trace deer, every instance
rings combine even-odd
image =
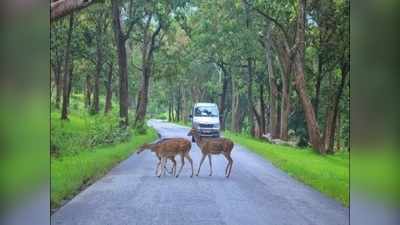
[[[202,153],[202,157],[199,166],[196,176],[198,176],[203,162],[204,162],[206,156],[208,157],[210,168],[210,172],[209,176],[212,176],[212,164],[211,155],[223,154],[228,161],[225,171],[225,175],[228,179],[231,172],[233,161],[231,157],[231,152],[233,148],[234,144],[232,141],[226,138],[204,138],[198,133],[196,129],[193,128],[189,131],[188,136],[193,136],[196,143],[200,148]]]
[[[139,149],[137,152],[137,154],[139,154],[145,150],[147,149],[151,149],[153,145],[158,144],[163,141],[168,140],[168,138],[164,138],[166,139],[159,140],[158,142],[151,144],[143,144]],[[174,156],[170,157],[167,158],[172,161],[173,165],[171,171],[167,171],[169,170],[167,169],[165,164],[165,168],[166,170],[169,174],[173,174],[175,177],[176,165],[176,161]],[[156,175],[157,176],[160,164],[161,164],[161,156],[155,152],[156,156],[158,159],[159,160],[157,164],[155,173]]]
[[[192,173],[190,177],[193,177],[194,172],[193,165],[193,161],[189,154],[191,147],[191,142],[184,138],[167,138],[157,142],[153,144],[145,144],[141,146],[137,153],[138,154],[147,149],[149,149],[156,154],[159,159],[156,169],[156,176],[160,177],[164,172],[166,161],[169,158],[173,163],[173,175],[175,176],[176,171],[176,167],[175,156],[180,154],[181,158],[181,166],[176,177],[179,177],[184,165],[184,157],[189,161],[191,165]],[[161,167],[160,171],[159,175],[158,172],[160,167]]]

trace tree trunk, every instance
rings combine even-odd
[[[236,82],[233,76],[231,76],[232,97],[231,107],[232,109],[231,123],[231,127],[232,131],[236,132],[240,132],[240,106],[240,95],[238,90],[236,89],[238,88],[236,84]]]
[[[168,107],[168,121],[171,122],[172,120],[172,111],[171,113],[172,109],[172,104],[173,103],[169,102]]]
[[[281,103],[280,124],[280,139],[286,141],[288,141],[288,122],[290,107],[290,99],[289,95],[290,87],[289,88],[290,80],[290,69],[288,68],[282,72],[282,92]]]
[[[278,89],[276,84],[273,66],[272,61],[272,55],[271,53],[272,49],[270,45],[271,41],[270,34],[270,26],[268,25],[266,26],[265,39],[265,46],[266,62],[268,70],[268,75],[270,90],[270,115],[269,120],[270,120],[269,124],[270,126],[269,130],[271,133],[271,138],[275,139],[279,137],[278,128],[278,111],[277,107]]]
[[[181,119],[181,110],[182,112],[181,106],[182,108],[181,100],[182,96],[181,91],[181,87],[178,87],[177,90],[176,104],[177,106],[175,112],[176,110],[176,121],[180,121]]]
[[[327,143],[327,147],[326,151],[329,153],[334,153],[334,139],[336,126],[336,122],[339,109],[340,98],[341,98],[346,81],[348,73],[348,69],[347,62],[345,62],[341,69],[342,76],[341,78],[341,82],[337,90],[335,95],[333,107],[332,118],[329,122],[330,122],[329,129],[330,129],[328,133],[329,134]]]
[[[336,151],[340,151],[341,145],[341,119],[340,112],[338,112],[336,130],[337,128],[336,139]]]
[[[187,122],[188,120],[188,116],[187,101],[187,95],[185,90],[187,89],[183,89],[182,102],[182,118],[184,122]]]
[[[60,102],[62,90],[62,85],[63,81],[62,76],[61,63],[60,65],[57,61],[56,63],[51,65],[53,65],[54,78],[54,82],[56,90],[55,101],[55,107],[56,109],[60,109]]]
[[[89,109],[90,109],[91,105],[91,99],[92,91],[91,78],[89,74],[86,76],[85,87],[86,91],[85,96],[85,107]]]
[[[220,121],[220,126],[221,130],[225,130],[225,114],[224,116],[225,110],[225,105],[226,95],[228,87],[229,76],[228,72],[222,63],[220,66],[223,72],[222,91],[220,95],[219,107]]]
[[[115,38],[116,42],[118,59],[119,84],[119,112],[121,120],[121,126],[125,127],[129,125],[128,114],[129,101],[128,82],[128,71],[127,64],[126,47],[125,45],[126,39],[122,31],[121,23],[120,21],[120,17],[119,0],[112,0],[112,5],[113,25]]]
[[[102,36],[101,27],[101,22],[97,20],[96,25],[96,70],[94,82],[93,101],[91,112],[93,114],[98,114],[99,112],[99,107],[100,83],[100,79],[102,68],[103,60],[102,51],[101,34]]]
[[[75,15],[71,14],[69,20],[69,26],[67,40],[67,44],[65,52],[64,70],[63,85],[63,98],[61,115],[61,119],[63,120],[67,120],[68,118],[68,111],[69,99],[70,87],[69,89],[70,81],[70,69],[69,69],[71,65],[70,61],[71,53],[70,54],[71,47],[71,43],[73,30],[74,16]]]
[[[254,107],[252,99],[253,97],[252,93],[252,89],[253,73],[252,62],[251,58],[247,58],[247,75],[248,79],[247,82],[247,86],[248,110],[248,119],[250,127],[250,134],[253,138],[255,136],[255,132],[254,127],[255,129],[254,122],[254,114],[253,107]]]
[[[107,79],[106,87],[106,91],[105,108],[104,113],[106,114],[111,110],[112,106],[112,79],[113,69],[113,65],[111,62],[109,65],[109,71]]]
[[[260,82],[259,86],[260,92],[260,125],[260,131],[261,135],[265,134],[266,133],[265,130],[266,125],[265,122],[265,110],[264,93],[264,86],[263,82]]]
[[[143,125],[146,113],[148,100],[148,93],[149,83],[151,71],[151,62],[146,60],[146,61],[142,62],[144,63],[142,69],[142,77],[137,103],[137,110],[135,120],[135,126],[141,126]]]
[[[290,108],[290,87],[291,81],[292,65],[291,60],[289,54],[290,54],[288,44],[284,39],[278,38],[274,38],[272,41],[273,46],[276,50],[281,67],[282,71],[281,75],[282,85],[282,90],[280,110],[280,139],[287,141],[288,139],[288,123]]]
[[[72,59],[70,63],[69,74],[68,90],[67,101],[67,108],[69,108],[70,104],[70,97],[72,92],[72,88],[73,74],[74,66],[73,61]]]
[[[305,16],[306,0],[299,0],[298,9],[297,32],[296,39],[296,43],[297,47],[294,58],[295,74],[295,87],[300,99],[305,115],[308,133],[310,140],[312,146],[314,150],[318,151],[323,154],[325,153],[321,140],[320,132],[317,120],[315,114],[314,109],[306,90],[306,85],[304,73],[304,56],[305,44],[304,40],[305,32]]]
[[[314,104],[314,110],[317,117],[318,115],[319,106],[320,94],[320,89],[322,80],[322,76],[320,71],[321,69],[320,67],[322,66],[319,62],[318,68],[319,66],[317,77],[317,80],[315,86],[315,91],[316,89]]]
[[[72,13],[74,11],[82,9],[88,6],[94,2],[94,0],[58,0],[56,1],[51,1],[51,22],[52,22],[67,15]]]

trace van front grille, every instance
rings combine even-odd
[[[202,128],[213,128],[213,124],[199,124],[199,127]]]

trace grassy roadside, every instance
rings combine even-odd
[[[349,153],[338,153],[334,155],[321,156],[310,149],[302,149],[285,146],[270,144],[263,141],[226,131],[224,132],[224,136],[258,154],[272,162],[273,164],[287,173],[291,176],[300,181],[337,200],[347,207],[349,206]]]
[[[75,155],[69,155],[58,158],[51,158],[51,208],[55,209],[62,205],[62,203],[65,199],[69,199],[79,192],[82,188],[100,178],[115,165],[122,160],[126,158],[135,151],[142,144],[146,142],[151,142],[157,138],[157,134],[155,130],[149,127],[146,134],[140,135],[135,134],[130,137],[129,141],[113,145],[97,147],[87,151],[83,151]]]

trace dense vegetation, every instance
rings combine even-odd
[[[82,189],[96,180],[106,173],[110,168],[133,153],[141,144],[155,140],[158,136],[153,129],[137,130],[126,128],[121,128],[119,122],[117,111],[111,111],[105,115],[101,114],[92,115],[90,111],[86,111],[83,100],[83,96],[78,94],[73,94],[70,101],[71,107],[69,111],[68,120],[60,120],[60,113],[53,108],[51,115],[51,205],[53,210],[62,205],[63,201],[72,197]],[[104,102],[102,97],[99,102]]]
[[[151,139],[153,135],[145,126],[145,118],[163,118],[180,123],[187,123],[193,104],[197,102],[214,102],[219,105],[221,128],[231,131],[232,137],[239,142],[244,141],[234,134],[240,133],[258,138],[267,138],[270,142],[279,139],[280,143],[292,144],[313,149],[314,153],[276,146],[273,151],[262,152],[261,142],[250,146],[254,150],[266,155],[274,162],[279,164],[279,156],[286,155],[288,163],[280,165],[283,169],[294,173],[297,177],[347,204],[348,196],[343,194],[348,186],[343,175],[347,162],[339,160],[344,167],[337,168],[328,162],[343,157],[342,150],[349,148],[349,104],[350,100],[349,73],[349,0],[343,0],[278,0],[223,0],[217,1],[195,0],[153,1],[143,0],[106,0],[102,1],[61,1],[77,5],[55,7],[56,1],[52,2],[51,41],[51,105],[52,201],[58,206],[62,199],[72,194],[100,171],[127,156],[137,144]],[[314,173],[319,174],[327,168],[339,170],[326,176],[338,177],[341,181],[332,186],[333,180],[310,181],[308,174]],[[77,175],[67,175],[62,171],[73,171],[70,166],[81,160],[87,168]],[[307,160],[315,160],[315,165],[307,166],[294,162]],[[338,153],[336,158],[323,158],[318,155]],[[327,182],[328,188],[321,184],[317,182]],[[69,179],[73,180],[69,186],[65,182]],[[91,164],[98,160],[103,163]]]
[[[349,154],[346,152],[341,152],[334,155],[330,155],[325,157],[321,157],[310,149],[304,150],[287,146],[282,146],[274,145],[248,137],[229,132],[225,132],[225,136],[230,138],[236,142],[269,160],[276,166],[286,172],[291,176],[304,183],[313,187],[323,193],[337,200],[347,207],[349,206]]]
[[[168,120],[187,120],[193,103],[201,101],[217,102],[220,108],[222,127],[237,132],[243,132],[259,137],[268,133],[270,138],[291,141],[295,140],[304,146],[309,145],[320,154],[333,153],[338,149],[349,147],[349,0],[304,1],[248,1],[237,0],[211,1],[172,1],[166,2],[134,0],[130,1],[114,0],[97,3],[82,11],[77,11],[52,22],[52,36],[51,43],[53,98],[55,108],[60,108],[62,119],[68,119],[69,99],[73,92],[83,94],[86,108],[91,115],[99,114],[101,110],[107,113],[112,107],[112,99],[117,100],[120,126],[142,128],[146,116],[168,112]],[[104,106],[100,106],[100,96],[105,96]]]

